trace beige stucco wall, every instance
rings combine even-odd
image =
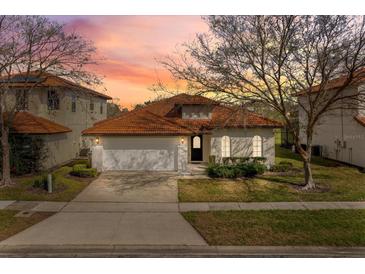
[[[364,116],[363,109],[343,110],[338,109],[329,112],[322,116],[314,130],[313,141],[313,145],[320,145],[323,149],[323,156],[332,159],[359,166],[365,167],[365,127],[361,126],[353,117],[360,113]],[[306,144],[305,127],[306,115],[303,109],[299,107],[300,137],[301,143]],[[355,91],[354,88],[348,88],[345,92],[349,94]],[[301,102],[304,104],[307,100],[304,98],[300,98]]]
[[[45,118],[70,128],[72,132],[62,134],[58,134],[43,136],[48,148],[49,159],[44,163],[45,169],[60,164],[77,157],[81,148],[90,147],[91,143],[91,138],[81,136],[81,131],[91,126],[96,122],[107,118],[106,100],[99,97],[92,96],[88,93],[83,93],[77,90],[73,90],[61,88],[57,89],[60,100],[60,106],[59,110],[48,110],[48,95],[47,88],[38,88],[28,93],[28,111],[37,116]],[[72,112],[72,96],[76,96],[76,112]],[[10,106],[15,100],[15,96],[9,96],[7,102]],[[94,103],[94,111],[90,111],[90,105],[91,99]],[[100,113],[100,104],[103,104],[103,113]]]
[[[245,129],[220,129],[212,131],[211,140],[211,155],[215,155],[218,159],[222,157],[221,140],[223,136],[230,136],[230,141],[231,157],[252,157],[253,137],[257,135],[262,138],[262,149],[263,155],[261,155],[267,159],[267,165],[273,165],[275,162],[275,141],[274,132],[272,128],[249,128]]]

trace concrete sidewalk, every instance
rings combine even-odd
[[[110,258],[115,257],[168,257],[172,258],[181,257],[250,257],[258,258],[271,257],[281,257],[302,258],[319,257],[326,258],[330,257],[335,258],[356,257],[361,258],[365,258],[365,247],[327,247],[305,246],[192,246],[158,245],[152,246],[142,245],[138,246],[134,245],[117,245],[113,244],[109,245],[38,245],[29,246],[25,245],[10,246],[4,245],[0,245],[0,257],[64,257],[68,258],[73,257],[106,257]]]
[[[240,202],[191,202],[187,203],[167,202],[149,202],[145,203],[139,202],[84,202],[77,201],[65,202],[52,202],[42,201],[38,202],[32,201],[0,201],[0,209],[9,209],[25,211],[44,212],[175,212],[198,211],[238,210],[308,210],[331,209],[365,209],[365,202],[267,202],[250,202],[246,203]]]

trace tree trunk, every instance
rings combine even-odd
[[[316,186],[313,180],[311,167],[310,158],[308,159],[310,160],[306,159],[304,161],[304,171],[305,185],[303,188],[303,190],[308,190],[315,189]]]
[[[298,142],[295,143],[297,149],[303,161],[304,176],[304,180],[305,184],[302,189],[305,190],[311,190],[316,188],[316,186],[313,179],[311,165],[311,153],[312,145],[310,141],[309,141],[305,150],[302,148],[300,143]]]
[[[13,184],[10,174],[10,147],[8,138],[9,134],[9,130],[3,125],[1,129],[1,136],[2,156],[2,178],[0,182],[1,187],[2,186],[9,186]]]

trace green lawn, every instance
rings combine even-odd
[[[314,211],[304,210],[266,210],[264,211],[221,211],[199,212],[187,212],[182,214],[186,220],[191,223],[194,227],[210,245],[263,245],[261,246],[284,245],[343,246],[365,246],[365,210],[318,210]]]
[[[238,180],[203,179],[195,180],[185,179],[179,180],[178,184],[179,190],[179,200],[182,202],[226,202],[235,201],[248,202],[303,201],[365,201],[365,174],[360,172],[355,168],[339,164],[335,162],[318,157],[314,157],[312,166],[313,170],[313,177],[319,188],[317,190],[309,192],[301,191],[299,187],[303,184],[304,176],[302,171],[285,174],[280,174],[270,173],[254,179]],[[295,167],[301,170],[302,166],[299,156],[286,149],[276,146],[276,162],[285,161],[291,161]]]
[[[65,166],[60,168],[53,173],[55,175],[54,192],[50,194],[46,191],[42,189],[37,189],[32,187],[33,181],[36,176],[19,178],[15,178],[16,186],[0,188],[0,200],[22,200],[29,201],[27,200],[42,201],[70,201],[88,185],[90,181],[94,179],[83,179],[75,177],[69,175],[69,173],[72,169],[71,167]]]
[[[14,217],[19,211],[9,210],[0,210],[0,241],[1,241],[37,223],[52,215],[54,213],[38,212],[34,213],[31,217]]]

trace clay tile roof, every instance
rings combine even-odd
[[[23,111],[21,112],[16,112],[13,121],[11,125],[11,132],[15,133],[28,134],[54,134],[71,132],[72,130],[69,128],[44,118],[36,116],[28,112]]]
[[[83,131],[84,135],[152,135],[190,135],[198,133],[207,132],[215,128],[233,128],[256,127],[280,127],[283,125],[278,122],[248,111],[238,110],[228,107],[220,105],[217,102],[210,99],[195,95],[180,94],[176,96],[161,100],[153,103],[141,109],[135,110],[128,113],[124,113],[117,117],[110,118],[96,123],[90,128]],[[212,107],[212,119],[182,119],[179,113],[176,109],[182,104],[193,104],[191,103],[209,105]],[[170,116],[171,112],[175,115]]]
[[[253,127],[281,127],[284,125],[279,122],[262,116],[250,111],[242,109],[237,109],[225,106],[218,106],[213,109],[212,115],[212,125],[215,127],[238,128]]]
[[[164,135],[168,136],[181,135],[189,135],[193,133],[192,131],[173,122],[152,113],[147,110],[141,109],[141,110],[132,112],[128,114],[124,114],[118,117],[113,119],[109,119],[104,122],[100,122],[94,125],[94,127],[84,130],[82,133],[86,135],[118,135],[133,136],[137,135],[146,136],[156,135],[157,136]]]
[[[113,99],[109,96],[86,87],[82,86],[64,78],[54,75],[50,73],[44,72],[40,75],[36,72],[31,72],[25,77],[25,73],[13,75],[10,81],[10,85],[14,87],[20,87],[27,86],[35,84],[40,87],[65,87],[77,89],[88,93],[95,96],[103,98],[107,100]]]
[[[361,125],[365,127],[365,116],[359,115],[358,115],[353,118]]]
[[[321,85],[317,85],[312,87],[312,89],[311,93],[316,93],[322,90],[334,90],[337,88],[339,88],[344,85],[346,80],[347,80],[347,76],[342,76],[328,81],[325,87],[321,87]],[[354,78],[352,82],[351,81],[350,86],[357,85],[358,85],[365,82],[365,69],[361,69],[354,73]],[[300,96],[304,95],[308,93],[305,89],[304,91],[299,92],[295,95]]]

